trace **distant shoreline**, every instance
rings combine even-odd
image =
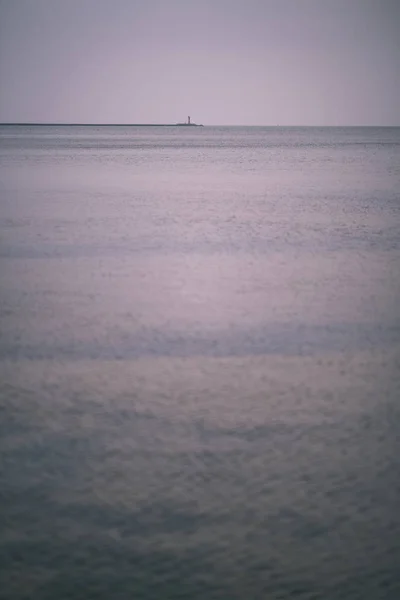
[[[56,127],[54,126],[63,127],[185,127],[189,128],[196,127],[203,127],[203,125],[191,123],[191,124],[184,123],[168,124],[156,124],[150,123],[146,124],[142,123],[114,123],[112,124],[108,123],[104,124],[88,123],[24,123],[0,123],[0,126],[49,126]]]

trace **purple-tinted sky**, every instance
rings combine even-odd
[[[323,125],[358,124],[400,125],[400,0],[0,0],[0,122],[175,122],[191,115],[193,120],[207,124],[319,124]]]

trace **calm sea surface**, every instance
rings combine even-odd
[[[0,126],[0,595],[7,600],[174,600],[399,599],[400,586],[400,128],[181,128]]]

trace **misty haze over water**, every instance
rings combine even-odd
[[[253,599],[396,600],[400,595],[399,450],[400,398],[400,247],[399,243],[400,127],[333,128],[225,127],[181,128],[2,126],[0,130],[0,429],[2,526],[0,540],[0,588],[6,600],[40,599]]]

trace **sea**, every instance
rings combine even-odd
[[[0,597],[9,600],[399,600],[400,588],[400,127],[236,127],[0,126]]]

